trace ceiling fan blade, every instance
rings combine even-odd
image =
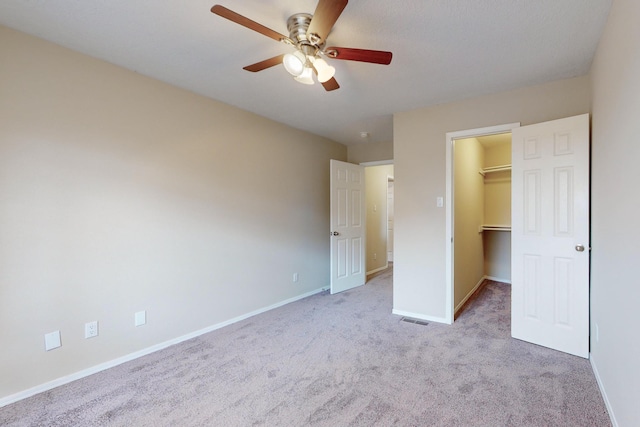
[[[348,48],[336,47],[329,47],[323,50],[331,58],[342,60],[348,60],[372,63],[387,65],[391,63],[392,57],[392,52],[372,50]]]
[[[282,63],[283,58],[284,54],[256,63],[248,66],[243,67],[243,69],[252,72],[257,72],[274,66]]]
[[[339,85],[335,78],[332,78],[327,81],[323,83],[321,83],[325,90],[328,91],[336,90],[337,89],[341,87]]]
[[[318,36],[321,42],[324,41],[330,32],[338,18],[348,3],[348,0],[319,0],[318,4],[312,18],[307,31],[307,35],[314,34]]]
[[[226,7],[219,5],[215,5],[211,8],[211,12],[238,24],[278,41],[286,41],[290,39],[288,37],[266,27],[254,21],[228,9]]]

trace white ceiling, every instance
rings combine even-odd
[[[326,93],[320,85],[308,86],[295,82],[280,65],[257,73],[245,72],[242,67],[289,51],[285,45],[212,14],[209,9],[217,2],[282,34],[287,34],[286,18],[295,12],[313,13],[318,0],[152,0],[1,0],[0,5],[0,23],[200,94],[348,145],[366,142],[392,141],[393,135],[393,113],[554,80],[584,75],[588,72],[612,0],[408,0],[392,2],[387,0],[350,0],[328,38],[328,45],[392,51],[394,55],[390,66],[333,60],[340,89]],[[363,139],[360,132],[367,132],[371,135]]]

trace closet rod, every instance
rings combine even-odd
[[[502,165],[498,166],[488,167],[482,169],[478,172],[482,175],[485,176],[486,173],[496,172],[503,171],[508,171],[512,169],[511,164],[506,164],[508,165]]]

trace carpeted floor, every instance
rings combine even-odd
[[[451,326],[431,323],[426,326],[404,322],[392,314],[391,269],[373,278],[367,285],[338,295],[319,294],[299,301],[0,409],[1,426],[421,426],[611,426],[588,361],[510,338],[510,286],[490,281]]]

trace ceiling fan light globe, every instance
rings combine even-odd
[[[324,83],[334,77],[335,73],[335,68],[331,66],[327,66],[327,68],[322,71],[318,70],[318,75],[317,77],[319,82]]]
[[[301,83],[309,85],[313,85],[314,83],[312,76],[313,73],[312,68],[306,67],[305,67],[301,75],[293,78],[295,79],[295,80]]]
[[[297,51],[292,53],[285,54],[283,58],[283,64],[285,68],[289,73],[295,77],[302,75],[305,69],[306,58],[301,52]]]
[[[335,68],[329,65],[324,59],[316,57],[312,59],[313,64],[317,72],[317,78],[319,82],[324,83],[331,79],[335,74]]]

